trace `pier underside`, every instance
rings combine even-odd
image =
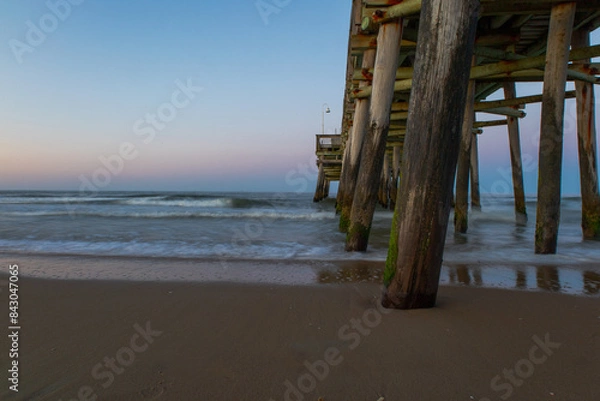
[[[450,206],[455,205],[455,231],[464,234],[468,229],[469,199],[473,208],[480,208],[478,138],[489,127],[506,126],[509,140],[517,224],[527,224],[528,216],[524,193],[519,124],[527,104],[542,103],[539,161],[538,206],[536,220],[536,253],[556,253],[560,212],[564,106],[565,99],[576,98],[583,206],[582,217],[583,236],[587,239],[600,239],[600,198],[598,187],[597,150],[595,124],[594,85],[599,83],[600,64],[589,61],[600,54],[600,45],[590,46],[590,33],[600,26],[600,0],[570,1],[442,0],[353,0],[351,18],[343,120],[341,135],[317,137],[317,153],[320,172],[315,201],[326,198],[330,181],[340,180],[336,207],[340,217],[340,230],[347,233],[346,250],[366,251],[374,211],[377,203],[396,210],[386,277],[388,288],[392,289],[386,302],[395,307],[421,307],[434,305]],[[544,82],[544,91],[538,95],[519,97],[516,83]],[[505,95],[502,100],[486,100],[489,96],[499,91]],[[567,81],[575,82],[576,91],[564,91]]]

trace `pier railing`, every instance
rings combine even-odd
[[[316,135],[316,152],[331,152],[340,151],[342,146],[342,140],[341,135],[332,135],[323,134],[319,135]]]

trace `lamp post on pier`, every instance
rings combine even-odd
[[[322,134],[325,134],[324,129],[324,122],[325,114],[329,114],[331,111],[327,103],[324,103],[322,107]]]

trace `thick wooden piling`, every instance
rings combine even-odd
[[[313,200],[313,202],[317,203],[324,199],[324,195],[325,183],[326,179],[325,176],[324,165],[322,161],[319,161],[319,166],[317,180],[317,185],[315,194]]]
[[[352,113],[348,113],[348,108],[351,106],[352,94],[351,88],[356,65],[355,57],[352,52],[352,37],[360,32],[362,20],[362,0],[352,0],[351,20],[350,23],[348,47],[348,55],[346,77],[346,86],[344,94],[344,115],[342,121],[342,135],[349,134],[345,146],[343,159],[345,165],[352,151],[353,143],[353,125],[350,120]],[[336,212],[341,213],[342,206],[344,202],[348,184],[353,182],[354,180],[343,179],[340,177],[339,185],[338,189],[336,207]],[[353,194],[353,190],[350,192]]]
[[[463,120],[456,179],[456,198],[454,224],[456,233],[466,233],[468,229],[469,189],[470,169],[471,162],[472,130],[474,119],[475,81],[471,80],[468,85],[466,102]]]
[[[576,80],[577,104],[577,125],[582,204],[582,226],[584,239],[600,239],[600,198],[598,178],[597,148],[595,114],[595,100],[593,84]],[[588,47],[590,43],[589,30],[574,31],[572,43],[573,48]],[[590,60],[584,60],[575,64],[588,64]]]
[[[364,140],[360,165],[354,197],[351,210],[350,223],[347,235],[346,246],[346,251],[366,251],[369,237],[372,220],[376,204],[379,182],[378,178],[382,168],[390,122],[390,116],[394,93],[394,86],[399,57],[402,32],[402,19],[394,22],[384,24],[379,28],[377,53],[375,63],[370,110],[370,119],[367,135]]]
[[[370,98],[356,99],[355,104],[354,122],[351,131],[350,147],[344,159],[340,181],[340,185],[337,199],[338,205],[338,210],[340,214],[339,226],[340,232],[347,232],[350,222],[350,217],[360,163],[363,144],[367,129],[369,118]],[[373,48],[364,52],[362,64],[363,70],[368,70],[373,68],[375,63],[376,52]],[[359,84],[359,87],[368,85],[368,82],[364,81]]]
[[[557,250],[557,244],[560,215],[562,170],[564,117],[565,89],[572,33],[576,7],[575,2],[557,4],[552,7],[548,37],[542,109],[539,162],[538,198],[537,217],[535,239],[535,253],[540,254],[555,254]]]
[[[397,201],[397,194],[398,188],[399,174],[401,154],[402,151],[399,145],[393,148],[392,163],[391,179],[390,190],[390,209],[394,211]]]
[[[524,225],[528,222],[524,185],[521,148],[519,121],[516,117],[507,116],[508,126],[508,131],[510,151],[515,208],[516,220],[518,225]],[[517,98],[515,83],[506,82],[503,86],[506,101]]]
[[[323,199],[327,199],[329,197],[330,191],[330,181],[327,179],[325,179],[323,193]]]
[[[387,288],[382,301],[384,306],[405,309],[433,307],[436,301],[451,203],[452,189],[460,145],[461,131],[467,97],[467,90],[480,4],[478,0],[432,0],[423,3],[421,14],[415,65],[414,88],[411,96],[402,167],[402,177],[391,242],[396,242],[390,251],[384,280]]]
[[[481,210],[481,197],[480,190],[479,167],[479,154],[478,135],[474,134],[473,133],[472,137],[470,164],[471,188],[471,206],[472,210]]]

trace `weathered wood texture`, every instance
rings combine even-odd
[[[594,86],[589,83],[578,81],[576,85],[577,99],[577,125],[581,188],[582,206],[582,226],[584,238],[600,240],[600,198],[598,178],[597,147],[595,115],[595,105]],[[572,44],[573,48],[587,47],[590,43],[590,33],[586,30],[581,30],[573,33]],[[590,60],[583,60],[580,64],[584,64]]]
[[[344,95],[343,117],[342,122],[342,136],[349,131],[350,127],[348,118],[349,114],[347,110],[351,102],[351,97],[352,77],[354,73],[355,65],[355,58],[352,53],[352,49],[351,38],[360,32],[360,26],[362,22],[362,0],[352,0],[352,6],[350,20],[347,63],[346,80],[346,85]]]
[[[345,155],[341,174],[337,200],[338,204],[338,210],[340,214],[339,226],[340,232],[347,232],[350,222],[350,217],[354,196],[360,163],[364,139],[366,134],[370,117],[370,98],[365,98],[355,100],[355,110],[353,127],[350,132],[351,138],[347,146],[347,151]],[[364,54],[362,64],[362,69],[368,69],[373,68],[375,64],[376,50],[367,50]],[[367,82],[361,82],[361,86],[367,85]]]
[[[508,130],[512,175],[514,196],[516,220],[518,225],[524,225],[528,222],[524,184],[520,135],[519,122],[517,118],[512,117],[508,117]],[[516,87],[514,83],[505,83],[503,86],[505,99],[509,100],[517,98],[516,93]]]
[[[485,6],[483,10],[483,15],[494,15],[517,14],[527,14],[546,13],[550,5],[560,3],[562,0],[484,0],[483,2]],[[596,0],[578,0],[577,2],[582,10],[596,10],[600,5],[600,1]]]
[[[343,160],[347,160],[347,156],[351,150],[352,142],[351,134],[352,128],[351,120],[352,114],[349,110],[352,104],[352,97],[351,92],[352,84],[352,77],[355,71],[356,58],[352,53],[352,37],[356,35],[360,32],[360,25],[362,22],[362,0],[352,0],[352,6],[350,18],[350,22],[348,46],[347,60],[346,83],[344,93],[344,100],[342,120],[342,128],[341,133],[342,137],[346,137],[346,145],[344,152]],[[340,180],[338,188],[336,207],[336,211],[339,212],[341,207],[340,203],[346,183]]]
[[[456,181],[456,193],[455,214],[454,223],[456,233],[466,233],[468,229],[469,191],[470,168],[471,160],[472,130],[474,119],[475,81],[471,80],[468,85],[467,92],[467,97],[462,127],[462,131],[458,161]]]
[[[335,205],[336,215],[341,213],[342,206],[345,192],[346,194],[348,180],[343,181],[342,178],[344,175],[344,164],[346,164],[350,157],[351,150],[353,145],[352,133],[354,128],[349,126],[348,131],[348,136],[344,148],[342,160],[342,166],[340,174],[338,189],[336,196],[336,203]]]
[[[390,122],[391,107],[393,100],[393,91],[396,71],[398,67],[403,22],[400,20],[395,22],[382,25],[379,30],[377,54],[375,63],[373,85],[373,94],[370,107],[370,120],[367,135],[364,139],[361,160],[351,212],[350,224],[347,235],[346,246],[346,251],[366,251],[371,227],[374,210],[376,205],[379,183],[378,179],[382,168]]]
[[[557,250],[557,244],[560,215],[562,170],[565,90],[570,46],[576,7],[576,2],[556,4],[552,9],[548,37],[542,108],[539,163],[538,199],[537,217],[535,239],[535,253],[540,254],[555,254]]]
[[[479,102],[475,104],[475,111],[483,111],[489,109],[499,108],[504,107],[509,107],[516,108],[519,106],[528,104],[533,103],[540,103],[543,99],[543,95],[532,95],[534,96],[515,97],[510,99],[506,97],[504,100],[484,101]],[[569,91],[565,93],[565,98],[576,98],[576,91]],[[515,84],[513,83],[507,83],[510,84]]]
[[[324,199],[325,183],[325,175],[324,166],[322,162],[319,162],[319,166],[317,180],[317,185],[315,194],[313,200],[315,203],[319,202]]]
[[[542,68],[545,66],[546,56],[534,56],[512,61],[502,61],[498,63],[492,63],[473,67],[470,74],[471,79],[479,81],[488,78],[493,82],[499,81],[504,77],[519,75],[520,71]],[[600,56],[600,44],[589,48],[573,50],[569,55],[569,60],[573,61]],[[397,80],[394,85],[395,92],[403,92],[410,91],[413,85],[413,78]],[[371,96],[372,92],[372,87],[367,87],[353,92],[354,97],[358,98]]]
[[[390,180],[390,170],[389,157],[387,153],[384,155],[384,160],[381,175],[381,181],[379,193],[379,202],[382,207],[387,209],[389,206],[389,194],[390,186],[389,188]]]
[[[402,149],[400,146],[394,146],[393,150],[392,163],[391,179],[390,194],[390,209],[394,211],[397,201],[397,196],[400,164]]]
[[[473,210],[481,210],[481,202],[479,170],[479,154],[478,135],[473,134],[472,137],[471,152],[470,165],[471,187],[471,206]]]
[[[433,0],[423,3],[415,65],[414,89],[410,101],[410,115],[408,120],[402,168],[402,178],[394,223],[396,230],[392,230],[390,251],[385,276],[386,291],[382,302],[384,306],[405,309],[433,307],[436,302],[446,234],[467,95],[467,90],[480,4],[478,0]]]

